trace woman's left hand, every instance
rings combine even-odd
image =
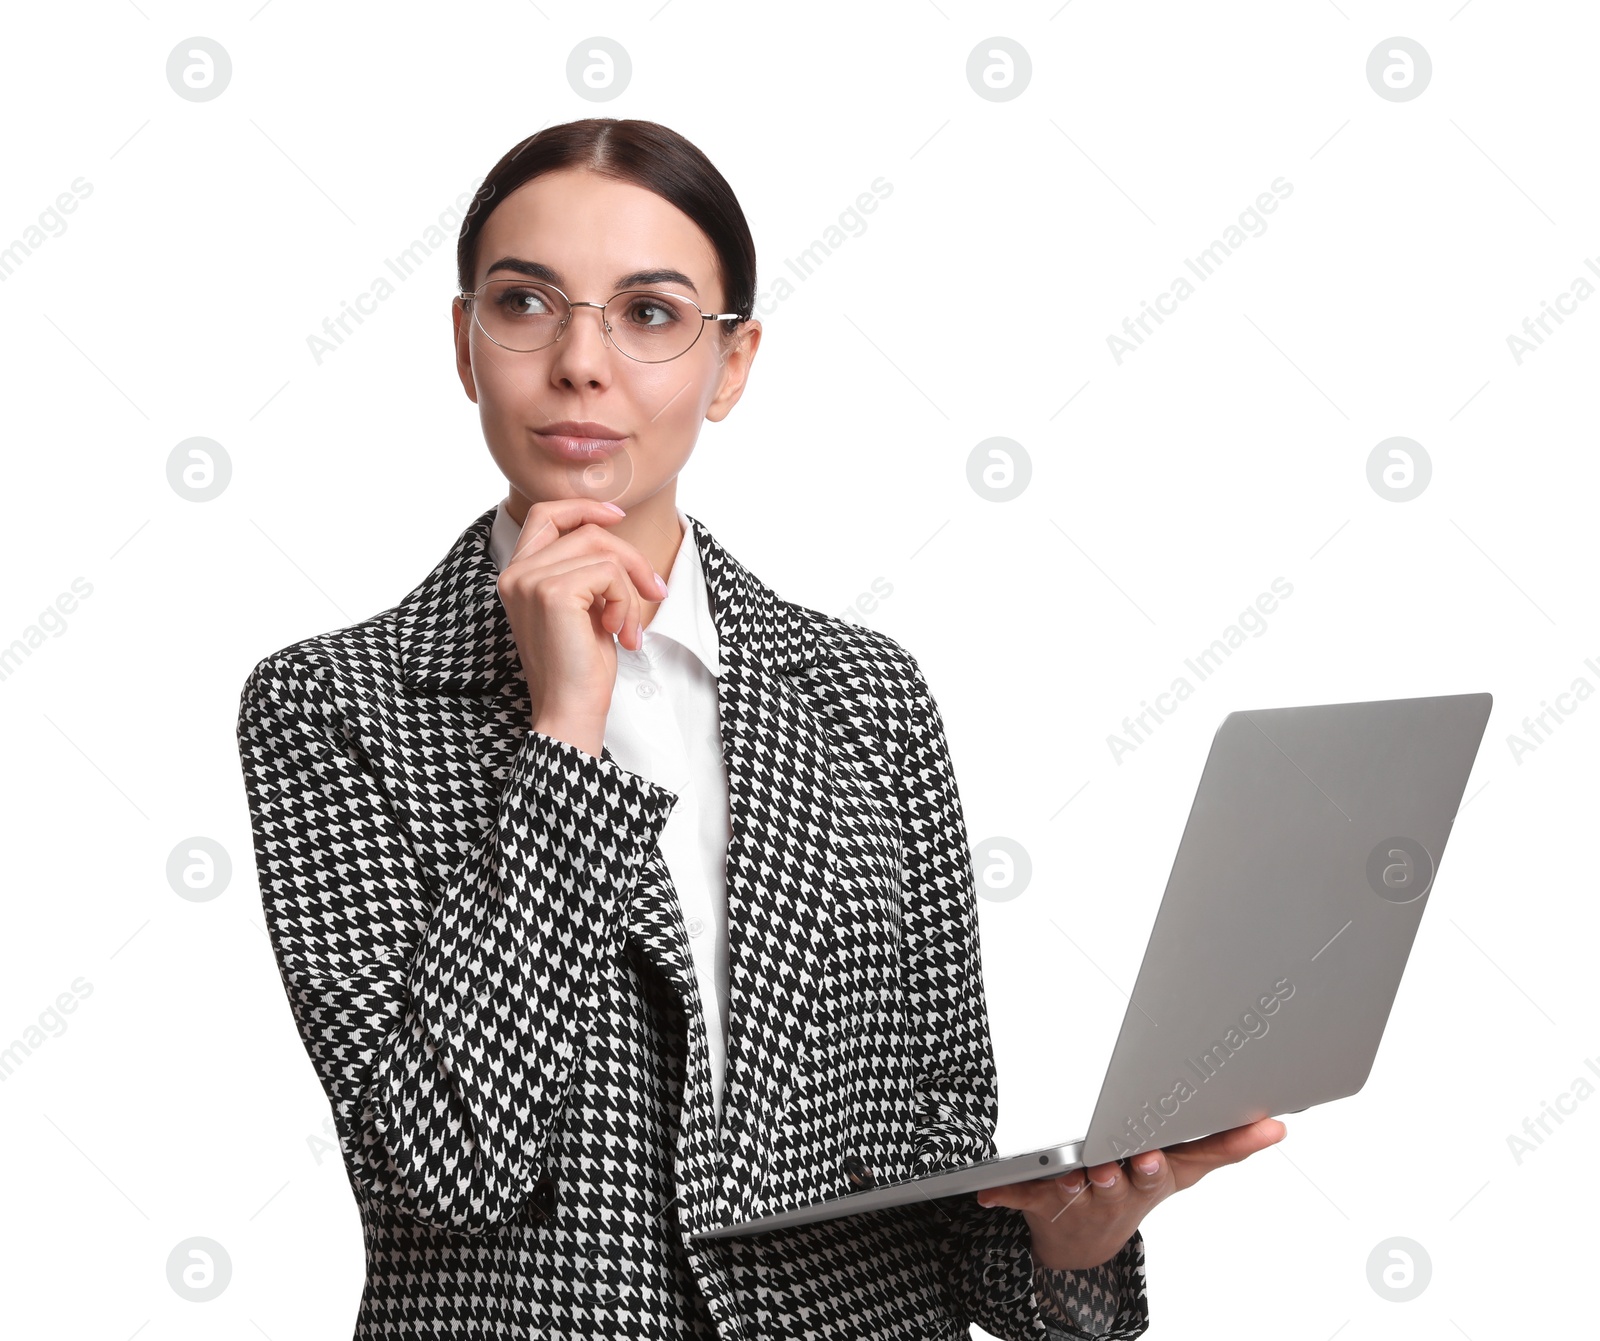
[[[1279,1120],[1268,1118],[1160,1150],[1140,1152],[1123,1163],[1115,1161],[1050,1177],[983,1190],[976,1195],[982,1205],[1006,1205],[1023,1211],[1031,1231],[1033,1261],[1048,1269],[1081,1269],[1099,1265],[1118,1254],[1153,1206],[1175,1192],[1187,1188],[1216,1167],[1237,1162],[1283,1139],[1287,1127]]]

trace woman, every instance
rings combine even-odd
[[[677,134],[650,122],[597,119],[550,127],[511,150],[487,176],[459,236],[456,365],[509,494],[467,527],[435,570],[391,611],[266,656],[244,684],[238,729],[266,921],[297,1026],[328,1095],[365,1231],[368,1269],[356,1337],[966,1337],[973,1322],[999,1337],[1136,1336],[1146,1328],[1140,1217],[1166,1194],[1276,1138],[1269,1123],[1153,1155],[1154,1173],[1113,1165],[996,1191],[742,1238],[693,1240],[691,1232],[995,1154],[996,1084],[983,996],[970,855],[940,714],[914,659],[889,637],[780,599],[675,503],[675,485],[705,419],[722,420],[742,395],[757,347],[754,247],[736,198],[710,161]]]

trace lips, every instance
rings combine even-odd
[[[583,462],[591,461],[608,456],[622,449],[626,441],[626,435],[609,426],[592,421],[558,421],[532,431],[537,443],[547,451],[561,460]]]
[[[588,439],[613,440],[623,438],[625,434],[606,425],[591,421],[556,421],[534,431],[549,436]]]

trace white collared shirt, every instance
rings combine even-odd
[[[721,673],[720,647],[699,555],[688,516],[677,510],[684,534],[670,572],[663,574],[669,589],[645,631],[640,652],[617,645],[617,671],[603,741],[619,765],[679,795],[658,840],[685,917],[706,1024],[714,1111],[720,1119],[729,1007],[725,863],[730,834],[727,773],[721,746],[716,677]],[[505,569],[522,530],[501,500],[493,525],[489,547],[497,570]]]

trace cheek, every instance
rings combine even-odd
[[[641,423],[649,425],[647,431],[657,438],[676,437],[687,429],[692,433],[704,418],[707,407],[715,394],[719,371],[713,360],[705,359],[697,349],[680,359],[656,366],[641,365],[634,380],[637,390],[635,394]]]
[[[529,361],[513,362],[510,356],[485,353],[480,349],[473,352],[472,372],[479,397],[480,412],[486,421],[498,423],[513,422],[537,422],[531,415],[535,388],[548,386],[549,368],[536,365]]]

